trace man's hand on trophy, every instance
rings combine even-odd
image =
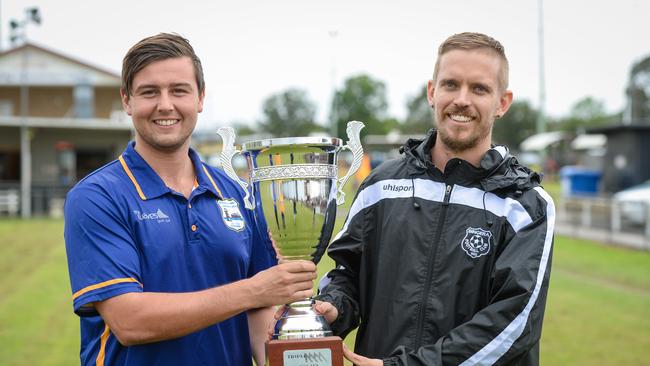
[[[276,255],[276,260],[277,258],[278,263],[282,263],[287,262],[281,254],[276,242],[273,238],[271,230],[268,230],[268,235],[271,242]]]
[[[256,307],[263,307],[289,303],[305,299],[313,296],[313,280],[317,277],[316,266],[313,262],[301,260],[299,261],[291,261],[279,264],[261,272],[250,278],[251,290],[258,302]]]
[[[338,316],[338,311],[335,306],[330,303],[317,300],[315,300],[315,304],[313,305],[313,309],[319,314],[323,316],[330,325]],[[276,323],[282,316],[286,309],[286,306],[278,306],[274,315],[273,320],[269,324],[267,328],[267,339],[271,340],[275,331],[275,327]]]
[[[313,309],[318,313],[324,317],[328,324],[332,324],[336,320],[338,316],[338,311],[334,305],[328,302],[316,300],[314,306],[313,304]]]
[[[371,359],[357,354],[352,351],[343,343],[343,353],[345,358],[356,366],[381,366],[384,364],[382,360],[378,359]]]
[[[277,322],[280,318],[287,307],[287,305],[280,305],[282,306],[277,306],[276,311],[272,320],[268,323],[267,330],[267,340],[272,340],[275,330],[275,326]]]

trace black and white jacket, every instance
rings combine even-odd
[[[425,141],[409,140],[404,147],[404,157],[383,164],[372,172],[359,189],[344,225],[328,249],[328,255],[336,261],[336,268],[323,279],[320,299],[335,304],[340,316],[332,325],[335,333],[344,336],[358,326],[356,351],[365,356],[384,359],[384,365],[537,365],[539,361],[539,344],[550,273],[555,211],[553,201],[540,185],[540,176],[517,162],[504,146],[496,146],[485,154],[478,168],[461,159],[451,159],[442,173],[433,166],[429,155],[437,133],[433,129]]]

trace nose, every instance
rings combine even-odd
[[[465,86],[464,86],[460,88],[459,89],[454,99],[454,103],[457,107],[461,107],[461,108],[469,106],[471,102],[469,96],[469,88]]]
[[[167,113],[173,111],[174,109],[174,104],[170,95],[168,91],[164,91],[160,93],[160,95],[157,107],[159,112],[163,113]]]

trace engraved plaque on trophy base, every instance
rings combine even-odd
[[[342,338],[335,336],[318,338],[271,340],[266,343],[266,352],[269,366],[343,366],[343,361]]]

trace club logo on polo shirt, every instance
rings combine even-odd
[[[171,221],[169,216],[163,212],[159,207],[156,212],[147,213],[145,212],[141,212],[138,210],[133,210],[134,215],[136,216],[139,221],[155,221],[159,223],[167,222]]]
[[[472,258],[477,258],[488,253],[490,249],[492,238],[492,232],[478,228],[470,227],[466,229],[466,236],[462,239],[461,244],[462,249]]]
[[[238,202],[232,199],[225,199],[217,201],[221,211],[221,215],[224,222],[227,227],[232,230],[237,231],[242,231],[245,227],[245,222],[239,208]]]

